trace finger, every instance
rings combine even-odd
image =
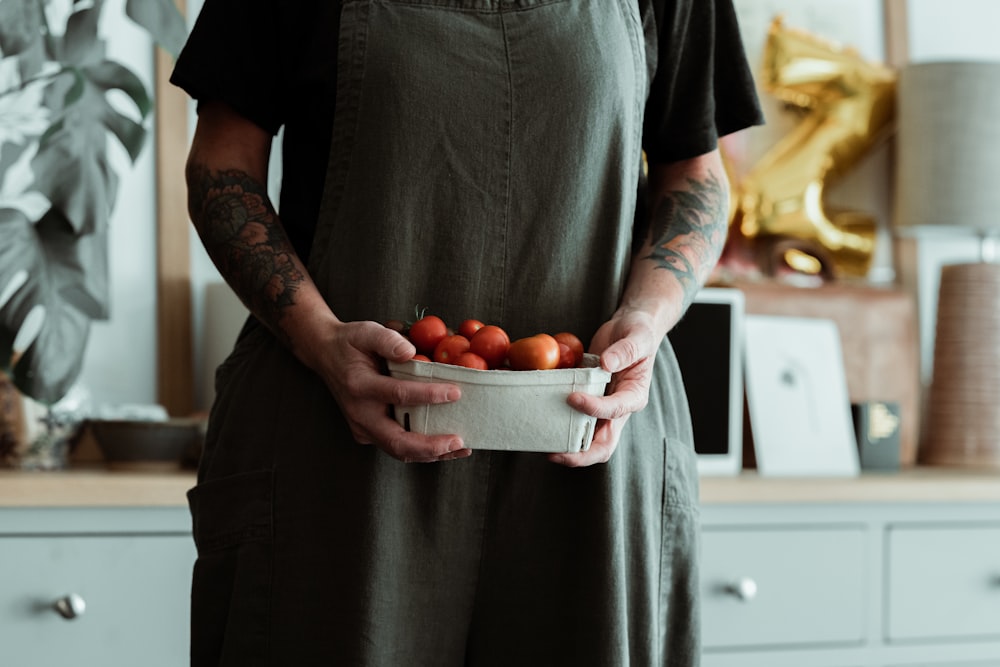
[[[463,459],[472,455],[472,450],[468,449],[460,449],[438,457],[428,458],[419,458],[405,459],[403,463],[435,463]]]
[[[387,453],[405,463],[437,461],[468,456],[470,452],[465,446],[460,437],[453,435],[424,435],[402,431],[399,435],[390,439],[383,448]]]
[[[391,456],[405,462],[416,461],[434,461],[446,456],[454,458],[467,455],[463,439],[455,434],[429,435],[408,431],[398,424],[395,419],[387,416],[373,425],[371,433],[379,447]]]
[[[573,408],[590,416],[605,420],[617,419],[625,417],[644,408],[647,402],[646,394],[636,389],[623,388],[619,387],[615,392],[604,396],[597,396],[580,392],[575,392],[570,394],[566,402]]]
[[[631,367],[648,357],[646,350],[650,349],[645,336],[627,336],[616,341],[607,347],[601,354],[601,364],[604,369],[612,373],[617,373]]]
[[[410,360],[417,351],[411,341],[398,332],[375,322],[360,322],[348,330],[348,341],[351,346],[361,351],[398,362]]]
[[[354,396],[384,404],[406,406],[451,403],[457,401],[461,398],[461,391],[459,387],[453,384],[437,382],[432,383],[407,380],[401,380],[379,374],[366,378],[364,386],[355,387]]]
[[[568,467],[585,467],[608,462],[617,447],[619,438],[625,419],[612,421],[604,420],[599,421],[590,448],[581,452],[553,454],[548,457],[551,462]]]

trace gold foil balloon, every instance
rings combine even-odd
[[[774,275],[780,263],[794,271],[830,276],[865,277],[874,253],[877,220],[864,212],[835,210],[824,202],[826,187],[852,168],[887,134],[894,116],[896,72],[882,65],[864,61],[857,52],[808,33],[787,27],[779,17],[772,22],[764,51],[760,83],[765,91],[801,113],[800,122],[755,162],[743,178],[734,181],[729,243],[751,249],[763,274]],[[811,264],[803,254],[816,258]]]

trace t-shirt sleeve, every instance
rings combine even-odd
[[[654,39],[656,47],[647,49],[653,59],[651,84],[645,111],[643,147],[651,162],[670,162],[694,157],[715,150],[719,137],[764,122],[750,69],[746,57],[732,0],[654,0],[652,9],[644,18],[647,42]]]
[[[268,132],[276,134],[284,120],[284,113],[280,102],[287,97],[280,74],[281,54],[276,52],[280,42],[275,35],[276,20],[273,0],[205,0],[188,40],[178,57],[169,82],[184,90],[200,104],[206,101],[222,101]]]

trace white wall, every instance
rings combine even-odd
[[[117,200],[110,221],[110,320],[94,323],[86,353],[81,377],[77,384],[86,391],[96,404],[151,403],[156,402],[156,329],[155,174],[154,139],[151,132],[137,163],[132,165],[123,149],[113,139],[109,143],[109,157],[120,178]],[[108,0],[99,30],[108,43],[108,57],[126,65],[136,73],[152,94],[153,87],[153,45],[147,34],[124,16],[124,0]]]

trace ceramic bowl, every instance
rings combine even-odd
[[[119,420],[90,420],[88,424],[109,468],[121,470],[166,470],[179,469],[200,451],[204,435],[203,422],[199,420],[174,418],[163,421]]]

